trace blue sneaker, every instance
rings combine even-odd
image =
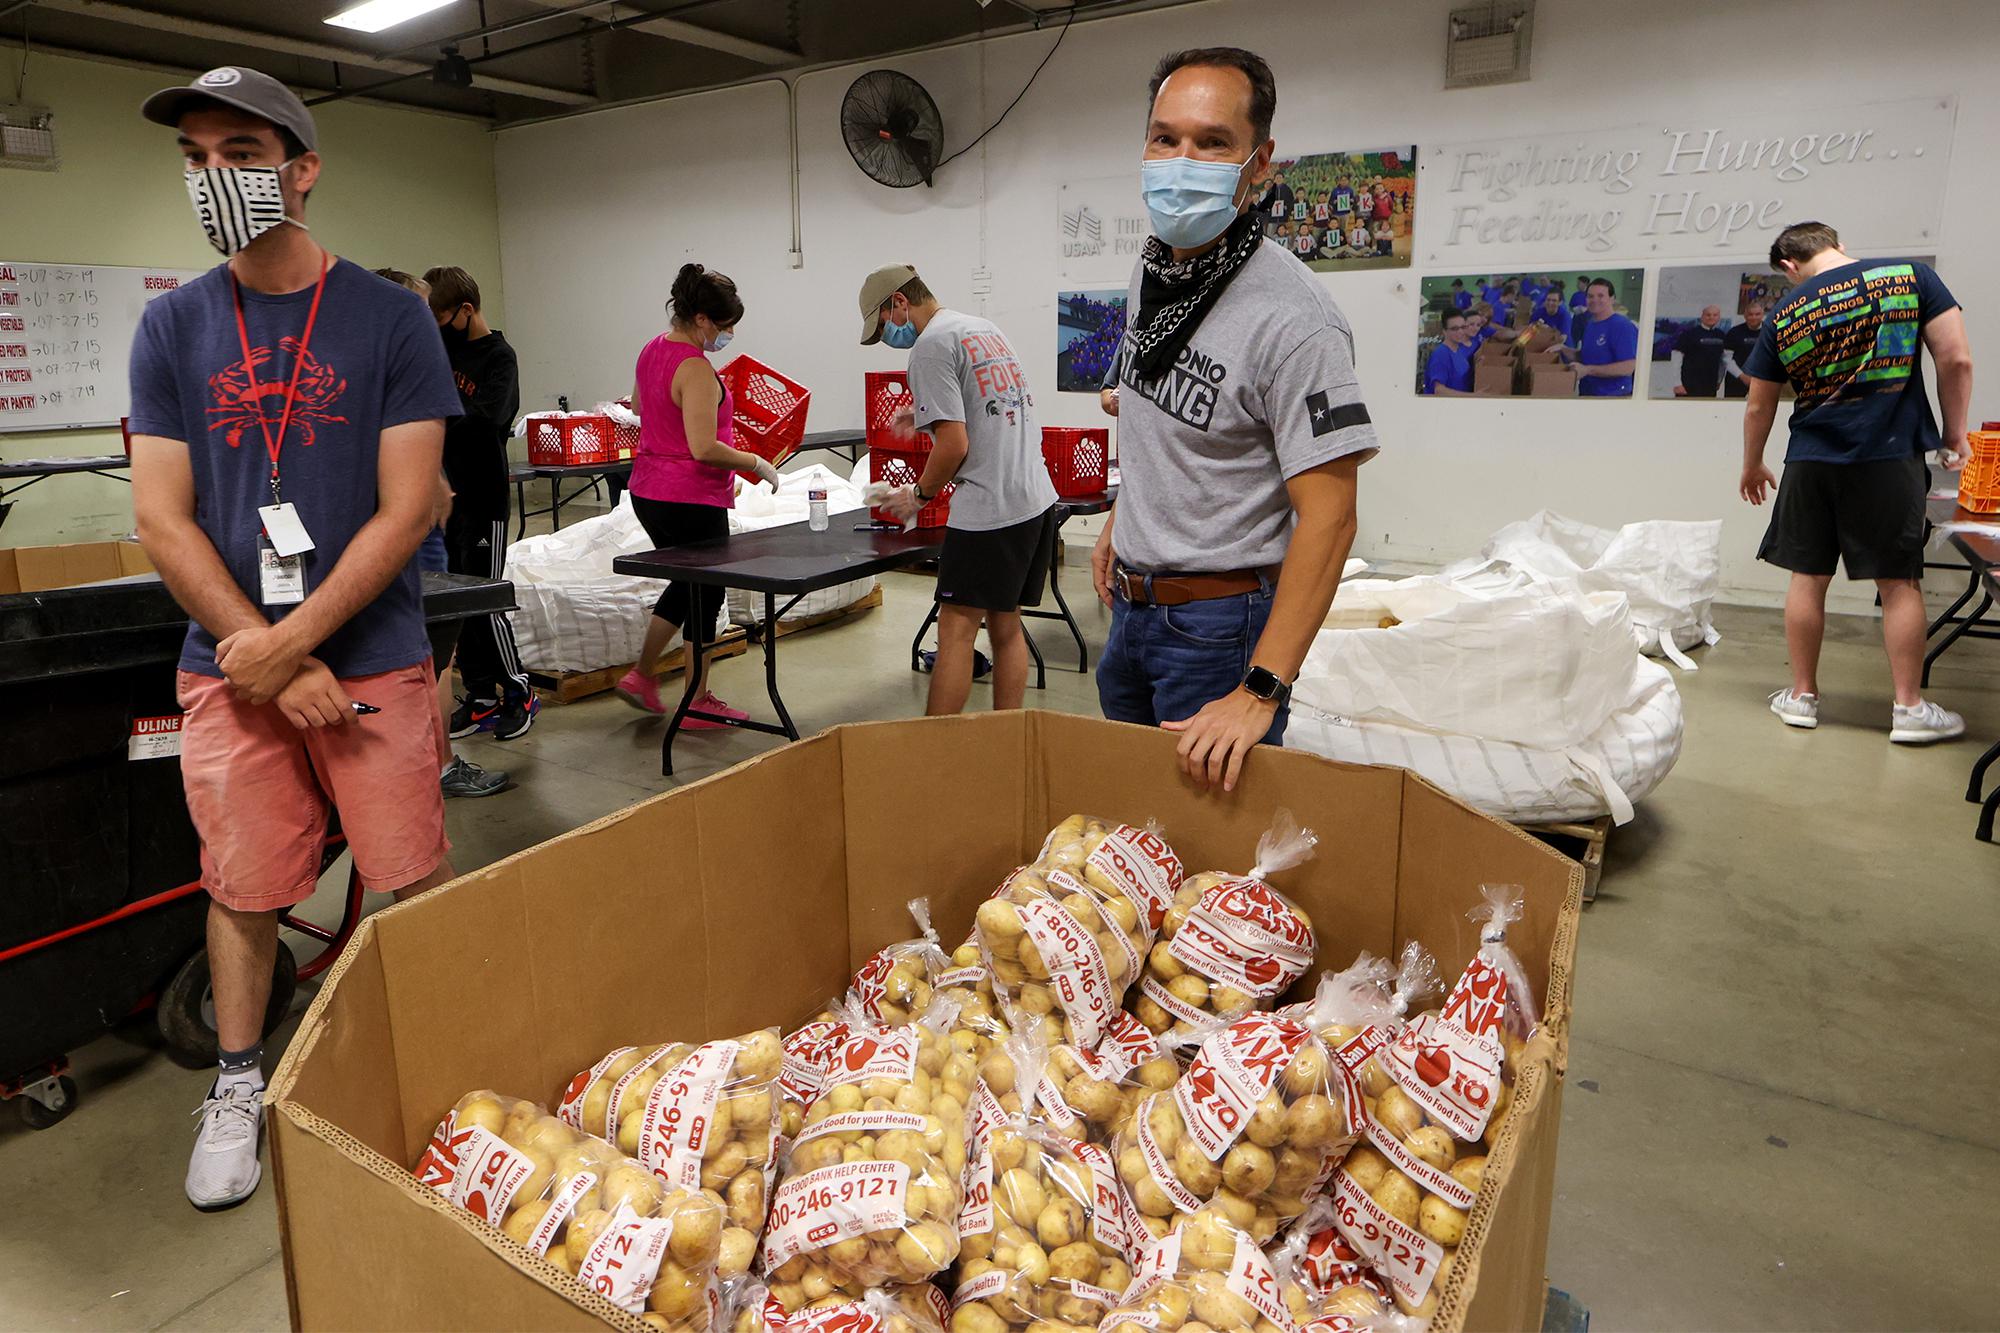
[[[449,734],[453,739],[464,738],[494,729],[501,712],[499,700],[485,699],[460,698],[450,720]]]
[[[503,741],[515,739],[523,735],[531,728],[539,710],[539,699],[531,692],[521,699],[510,699],[498,705],[490,727],[496,739]]]

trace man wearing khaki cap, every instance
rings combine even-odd
[[[930,431],[935,442],[919,481],[893,492],[886,507],[907,521],[956,481],[937,581],[940,635],[926,711],[932,716],[962,712],[973,680],[975,636],[983,622],[994,654],[993,683],[995,709],[1016,709],[1023,705],[1029,656],[1019,608],[1039,604],[1053,544],[1056,496],[1040,451],[1040,434],[1025,373],[1003,333],[986,319],[942,308],[912,266],[897,263],[876,269],[861,285],[862,345],[880,342],[909,351],[908,375],[913,404],[909,428]]]

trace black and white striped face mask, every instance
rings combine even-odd
[[[287,162],[278,167],[220,167],[196,169],[186,172],[186,184],[197,219],[214,248],[227,257],[240,252],[260,235],[287,222],[280,172],[293,163]]]

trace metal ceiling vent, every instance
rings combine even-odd
[[[1448,17],[1445,74],[1445,88],[1474,87],[1528,79],[1533,10],[1532,0],[1494,0],[1488,3],[1452,8]]]
[[[46,170],[56,170],[60,164],[53,125],[53,114],[49,108],[18,103],[0,103],[0,167]]]

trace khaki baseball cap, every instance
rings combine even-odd
[[[881,333],[881,306],[892,296],[918,274],[909,264],[891,264],[876,269],[868,275],[861,287],[859,305],[862,321],[861,345],[872,345],[879,340]]]
[[[263,119],[292,132],[308,151],[316,151],[316,131],[312,115],[300,99],[278,79],[248,67],[222,66],[199,75],[186,86],[160,90],[148,97],[142,105],[142,115],[149,121],[176,128],[183,114],[199,105],[215,102]]]

